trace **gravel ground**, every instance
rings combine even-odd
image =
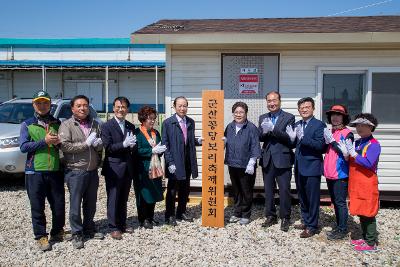
[[[249,225],[228,224],[222,229],[216,229],[201,227],[201,206],[191,206],[190,211],[196,218],[194,223],[180,223],[175,228],[163,225],[147,230],[138,227],[133,193],[129,201],[129,222],[136,228],[132,235],[125,235],[122,241],[113,240],[108,234],[104,240],[90,240],[85,243],[85,249],[73,250],[71,242],[63,242],[54,245],[52,251],[43,253],[37,249],[33,237],[31,224],[29,202],[21,180],[18,186],[0,184],[0,266],[111,266],[209,266],[213,265],[222,266],[376,266],[400,266],[400,239],[399,208],[389,208],[381,209],[377,217],[380,242],[379,251],[374,253],[361,253],[353,251],[348,240],[333,242],[326,240],[325,232],[331,229],[334,220],[332,208],[321,207],[321,233],[309,239],[299,239],[300,230],[295,230],[292,226],[287,234],[279,230],[279,224],[267,229],[262,229],[263,215],[263,205],[256,205],[253,210],[252,221]],[[95,221],[101,232],[108,233],[106,218],[106,198],[104,183],[101,182]],[[350,218],[349,226],[353,236],[359,235],[358,218]],[[156,219],[163,222],[164,203],[159,203],[156,208]],[[293,222],[299,221],[299,206],[294,206]],[[232,209],[228,207],[225,213],[227,218],[231,215]],[[49,209],[47,205],[47,213],[50,219]],[[65,229],[69,229],[68,221]]]

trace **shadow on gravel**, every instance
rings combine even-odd
[[[111,232],[108,226],[108,222],[107,218],[105,218],[95,221],[96,226],[101,233],[107,234],[111,233]],[[127,224],[128,228],[130,226],[134,228],[134,229],[138,229],[140,227],[137,215],[137,210],[135,205],[134,209],[133,216],[128,216],[127,220]],[[197,219],[201,217],[201,205],[198,205],[194,206],[188,206],[187,208],[187,212],[191,215],[192,215],[194,219]],[[164,218],[165,210],[160,210],[162,211],[155,211],[154,215],[154,219],[158,222],[158,225],[153,226],[155,227],[159,227],[165,225]]]
[[[320,207],[320,216],[319,223],[321,232],[327,231],[324,227],[333,228],[336,226],[336,218],[333,207],[322,203]],[[264,198],[256,198],[254,200],[252,210],[251,220],[263,219],[265,218],[264,205]],[[355,222],[353,217],[349,215],[348,220],[348,229],[352,239],[357,239],[361,238],[361,232],[360,225],[356,222]],[[291,224],[293,225],[300,222],[301,218],[299,203],[297,199],[293,198],[292,203]],[[195,205],[188,206],[187,211],[195,219],[201,218],[202,208],[201,204]],[[106,217],[95,222],[99,231],[105,234],[109,234],[111,232],[108,227],[108,222]],[[136,207],[134,207],[133,216],[129,216],[127,219],[127,225],[136,229],[140,228],[138,220]],[[164,220],[164,214],[165,210],[160,210],[155,212],[154,216],[155,220],[159,223],[158,227],[165,225]],[[225,221],[225,225],[229,224],[229,219],[233,212],[233,206],[231,205],[224,208]],[[381,206],[399,208],[400,202],[395,202],[385,202],[381,203]],[[279,199],[275,198],[276,203],[277,214],[279,214]],[[23,184],[23,178],[22,180],[22,184],[20,189],[24,189]],[[4,189],[1,186],[0,191]]]
[[[25,182],[24,175],[14,175],[4,174],[0,174],[0,192],[9,191],[16,191],[25,190]]]

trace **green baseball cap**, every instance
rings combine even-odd
[[[33,101],[35,101],[40,99],[44,99],[50,101],[51,101],[51,97],[50,96],[46,91],[41,90],[37,92],[33,95]]]

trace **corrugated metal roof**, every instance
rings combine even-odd
[[[96,48],[101,47],[120,47],[143,48],[165,48],[165,45],[143,44],[139,45],[130,43],[130,38],[94,38],[60,39],[30,39],[8,38],[0,38],[0,47],[23,47],[27,48],[36,47],[48,47],[71,48],[76,48],[83,47],[88,48],[92,47]]]
[[[72,68],[77,67],[86,68],[91,68],[95,67],[102,68],[107,66],[109,67],[132,68],[136,67],[147,68],[153,68],[156,66],[161,68],[165,67],[165,61],[69,61],[49,60],[45,61],[35,60],[0,60],[0,68],[26,68],[35,67],[39,68],[43,66],[46,67],[55,67]]]
[[[161,20],[155,23],[149,25],[133,33],[134,35],[147,34],[186,34],[209,33],[343,33],[366,32],[400,32],[400,16],[361,16],[359,17],[320,17],[298,18],[263,18],[241,19],[198,19],[176,20]]]

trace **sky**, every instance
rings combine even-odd
[[[172,0],[161,1],[155,0],[106,0],[7,0],[2,0],[0,7],[0,38],[128,38],[132,32],[161,19],[195,19],[218,18],[255,18],[284,17],[309,17],[334,15],[341,16],[400,15],[400,0],[305,0],[282,0],[278,1],[266,0],[202,0],[196,1],[188,0],[184,1]]]

